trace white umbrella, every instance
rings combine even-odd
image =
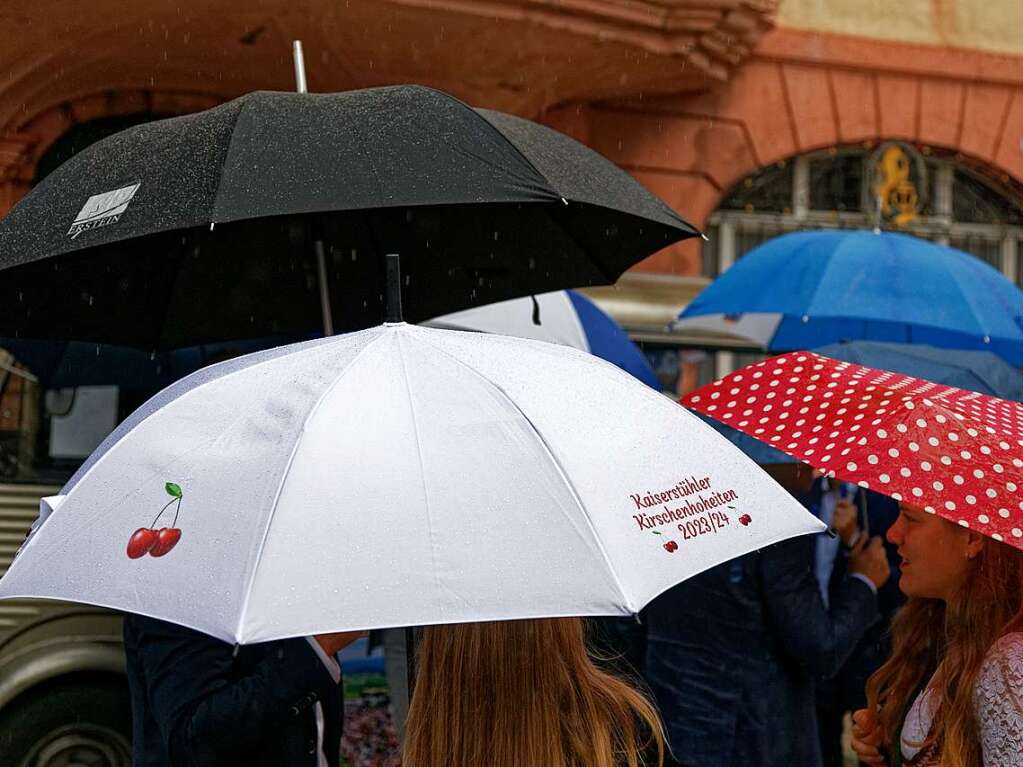
[[[620,325],[583,294],[573,290],[561,290],[484,305],[440,316],[422,323],[431,327],[494,333],[567,345],[600,357],[616,365],[656,390],[661,388],[656,375],[643,354]]]
[[[685,409],[602,360],[573,349],[522,339],[397,324],[248,355],[201,370],[156,396],[116,430],[65,488],[65,497],[24,548],[0,584],[0,597],[49,597],[100,605],[163,618],[238,644],[339,630],[520,618],[635,613],[660,592],[708,567],[784,538],[822,530],[822,525],[728,442]],[[138,528],[170,528],[175,513],[181,539],[167,551],[170,538],[136,559],[127,555],[128,540]]]

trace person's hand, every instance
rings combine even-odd
[[[859,532],[857,507],[849,499],[842,499],[836,504],[832,519],[832,527],[846,546],[851,547],[856,543]]]
[[[315,635],[314,638],[329,657],[332,657],[359,638],[366,636],[369,633],[365,631],[353,631],[349,632],[341,632]]]
[[[853,549],[849,558],[849,574],[861,574],[867,578],[879,589],[883,586],[890,576],[890,567],[882,540],[878,535],[868,541],[864,537]]]
[[[881,751],[884,736],[873,712],[867,709],[860,709],[853,713],[852,718],[853,722],[851,746],[861,762],[882,767],[886,764],[886,760]]]

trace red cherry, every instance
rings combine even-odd
[[[748,526],[752,520],[749,514],[744,514],[739,518],[739,522],[744,526]]]
[[[156,543],[158,536],[156,531],[150,528],[140,528],[131,535],[127,547],[127,555],[129,558],[136,559],[141,557],[151,550]]]
[[[675,551],[679,547],[675,541],[669,541],[663,544],[664,549],[670,553]]]
[[[168,553],[177,543],[180,540],[182,532],[180,528],[161,528],[158,533],[156,542],[149,551],[150,555],[156,557],[161,557]]]

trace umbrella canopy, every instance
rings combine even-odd
[[[30,539],[0,583],[0,596],[56,597],[152,615],[242,643],[337,630],[537,617],[635,613],[664,589],[713,565],[787,537],[822,530],[822,525],[736,449],[681,407],[608,363],[573,349],[524,339],[394,324],[352,334],[297,344],[219,363],[171,386],[119,426],[64,488],[66,496]]]
[[[862,341],[853,341],[825,346],[813,350],[819,355],[868,367],[904,374],[936,383],[1023,403],[1023,373],[991,352],[939,349],[931,346]]]
[[[684,404],[783,451],[833,477],[838,476],[901,501],[905,501],[1023,550],[1023,406],[1017,403],[916,378],[839,361],[808,352],[794,352],[753,364],[686,396]]]
[[[1023,374],[990,352],[946,350],[926,346],[865,341],[853,341],[825,346],[814,350],[817,354],[834,359],[899,373],[958,388],[1023,402]],[[758,464],[795,463],[795,458],[761,441],[710,417],[699,414],[712,426]]]
[[[743,336],[774,352],[810,348],[846,340],[869,340],[923,344],[944,348],[989,350],[1014,364],[1023,364],[1023,293],[996,270],[969,254],[902,234],[855,231],[814,231],[781,235],[752,250],[700,293],[675,321],[678,328],[707,329]]]
[[[856,363],[863,366],[901,373],[944,385],[1023,402],[1023,374],[990,352],[942,350],[927,346],[863,341],[851,341],[817,348],[814,353],[833,359]],[[700,416],[758,464],[792,463],[795,458],[757,439],[707,416]]]
[[[520,298],[449,314],[429,320],[425,324],[434,327],[496,333],[566,345],[598,356],[616,365],[656,390],[660,390],[660,383],[643,353],[629,338],[625,330],[594,303],[577,291],[568,290],[542,294],[533,298]]]
[[[574,140],[542,125],[491,110],[473,109],[444,93],[414,85],[330,94],[255,92],[204,112],[140,125],[88,147],[47,177],[0,222],[0,304],[11,308],[0,316],[0,335],[113,343],[150,349],[171,349],[215,341],[274,336],[290,340],[323,330],[327,311],[336,329],[374,326],[384,319],[384,254],[400,253],[406,278],[405,315],[414,322],[478,304],[575,285],[607,284],[648,254],[697,232],[623,171]]]

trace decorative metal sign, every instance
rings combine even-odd
[[[880,218],[902,226],[916,219],[924,207],[928,188],[926,163],[920,153],[910,144],[895,141],[882,144],[869,158],[867,171],[874,202]]]

